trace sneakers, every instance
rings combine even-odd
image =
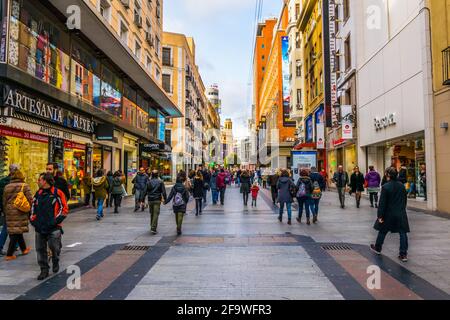
[[[408,258],[407,255],[399,255],[398,259],[399,257],[399,261],[400,260],[405,263],[408,262]]]
[[[10,261],[18,259],[16,258],[18,257],[14,255],[12,256],[6,256],[5,259],[6,261]]]
[[[182,235],[182,232],[179,228],[177,231],[177,235],[179,236]]]
[[[378,250],[374,244],[371,244],[370,246],[370,250],[376,254],[379,255],[381,255],[381,251]]]
[[[156,230],[151,230],[151,232],[154,236],[155,235],[158,233]]]
[[[6,256],[6,252],[4,250],[0,250],[0,256]]]
[[[311,225],[310,219],[308,217],[307,220],[307,225]]]
[[[43,271],[45,270],[41,271],[41,272],[37,278],[37,280],[41,281],[49,277],[49,272],[47,271]]]

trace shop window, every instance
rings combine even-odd
[[[93,172],[94,176],[95,176],[98,170],[102,169],[103,165],[102,164],[102,150],[101,146],[95,146],[93,150]]]
[[[157,122],[157,116],[158,114],[156,110],[152,108],[149,108],[149,125],[150,137],[155,138],[156,140],[157,136],[158,127]]]
[[[122,118],[125,122],[135,127],[137,124],[137,105],[127,98],[124,97],[123,99]]]
[[[147,126],[148,113],[138,106],[137,107],[137,122],[136,127],[143,130],[147,130],[148,124]]]
[[[79,203],[83,202],[84,194],[81,186],[81,182],[86,173],[85,171],[86,165],[86,156],[85,145],[80,144],[66,141],[64,143],[64,174],[66,179],[68,183],[70,194],[69,204]]]

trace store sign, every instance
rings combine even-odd
[[[141,152],[153,152],[164,151],[165,149],[165,144],[163,143],[151,143],[147,144],[140,144]]]
[[[346,143],[346,140],[342,138],[335,140],[333,139],[332,141],[333,147],[339,146]]]
[[[396,115],[395,113],[391,113],[381,118],[377,117],[374,120],[374,124],[376,131],[378,131],[394,125],[396,124]]]
[[[324,123],[320,123],[316,125],[317,135],[317,149],[325,149],[325,125]]]
[[[12,118],[8,117],[6,117],[0,116],[0,125],[4,125],[8,126],[12,125]]]
[[[352,110],[352,106],[350,105],[342,105],[341,107],[342,121],[342,138],[345,140],[349,140],[353,139],[353,123],[352,119],[353,117]]]
[[[3,88],[3,106],[13,107],[14,111],[29,114],[58,124],[65,127],[91,134],[94,132],[95,122],[85,117],[73,112],[71,112],[56,105],[47,102],[41,99],[33,97],[23,92],[6,85]]]
[[[0,135],[4,136],[8,136],[18,138],[35,141],[38,142],[48,143],[49,139],[47,136],[45,136],[25,131],[18,129],[7,127],[0,126]]]

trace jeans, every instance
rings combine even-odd
[[[278,195],[278,191],[276,186],[271,186],[271,190],[272,200],[275,205]]]
[[[208,189],[203,189],[203,201],[206,205],[207,199],[207,197]]]
[[[13,256],[16,249],[17,245],[18,244],[22,252],[25,251],[26,247],[26,244],[24,239],[23,234],[11,234],[10,236],[10,240],[7,252],[7,256]]]
[[[221,189],[220,190],[220,201],[223,206],[224,204],[224,200],[226,188],[225,187]]]
[[[0,251],[4,249],[3,248],[6,242],[8,236],[7,229],[6,221],[4,221],[4,222],[1,233],[0,234]]]
[[[196,215],[201,214],[202,212],[202,200],[204,199],[200,198],[196,198],[195,200],[196,208]]]
[[[159,215],[160,213],[161,201],[150,201],[149,203],[149,207],[151,222],[151,229],[152,231],[156,231],[157,230]]]
[[[98,199],[97,200],[97,216],[99,217],[103,217],[103,209],[104,199],[100,198]]]
[[[407,256],[408,248],[408,238],[407,233],[401,232],[400,233],[400,245],[399,254],[402,255]],[[382,232],[380,231],[377,238],[375,246],[377,250],[381,252],[384,241],[386,236],[388,232]]]
[[[219,196],[219,191],[217,190],[212,190],[212,201],[214,205],[217,204]]]
[[[288,217],[289,221],[292,217],[292,203],[283,203],[284,202],[280,203],[280,211],[279,215],[282,216],[283,216],[284,210],[284,205],[286,204]]]
[[[313,215],[317,217],[318,216],[319,208],[320,199],[311,199],[310,204],[311,204],[310,209]]]
[[[135,195],[135,210],[139,210],[137,209],[141,208],[143,202],[145,202],[145,191],[137,189],[136,188]]]
[[[47,246],[52,253],[52,261],[53,267],[59,263],[59,258],[62,246],[61,239],[62,235],[60,230],[56,230],[51,233],[47,235],[41,234],[36,232],[35,237],[35,241],[37,256],[38,263],[42,271],[48,271],[49,269],[48,259],[48,255]]]
[[[345,195],[346,187],[339,187],[337,188],[340,202],[342,208],[343,207],[345,206]]]
[[[374,201],[375,201],[375,205],[378,205],[378,192],[371,192],[370,195],[370,202],[372,206],[374,205]]]
[[[308,197],[300,197],[302,198],[297,198],[299,205],[298,210],[299,208],[299,216],[298,214],[299,219],[301,219],[303,215],[303,208],[305,208],[306,214],[307,219],[311,218],[310,217],[311,199]]]
[[[184,212],[175,212],[175,218],[177,226],[177,231],[181,231],[182,227],[183,220],[184,214]]]

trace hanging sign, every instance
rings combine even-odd
[[[352,106],[350,105],[342,105],[341,107],[342,121],[342,138],[345,140],[349,140],[353,139],[353,123],[352,119],[353,117],[352,110]]]

